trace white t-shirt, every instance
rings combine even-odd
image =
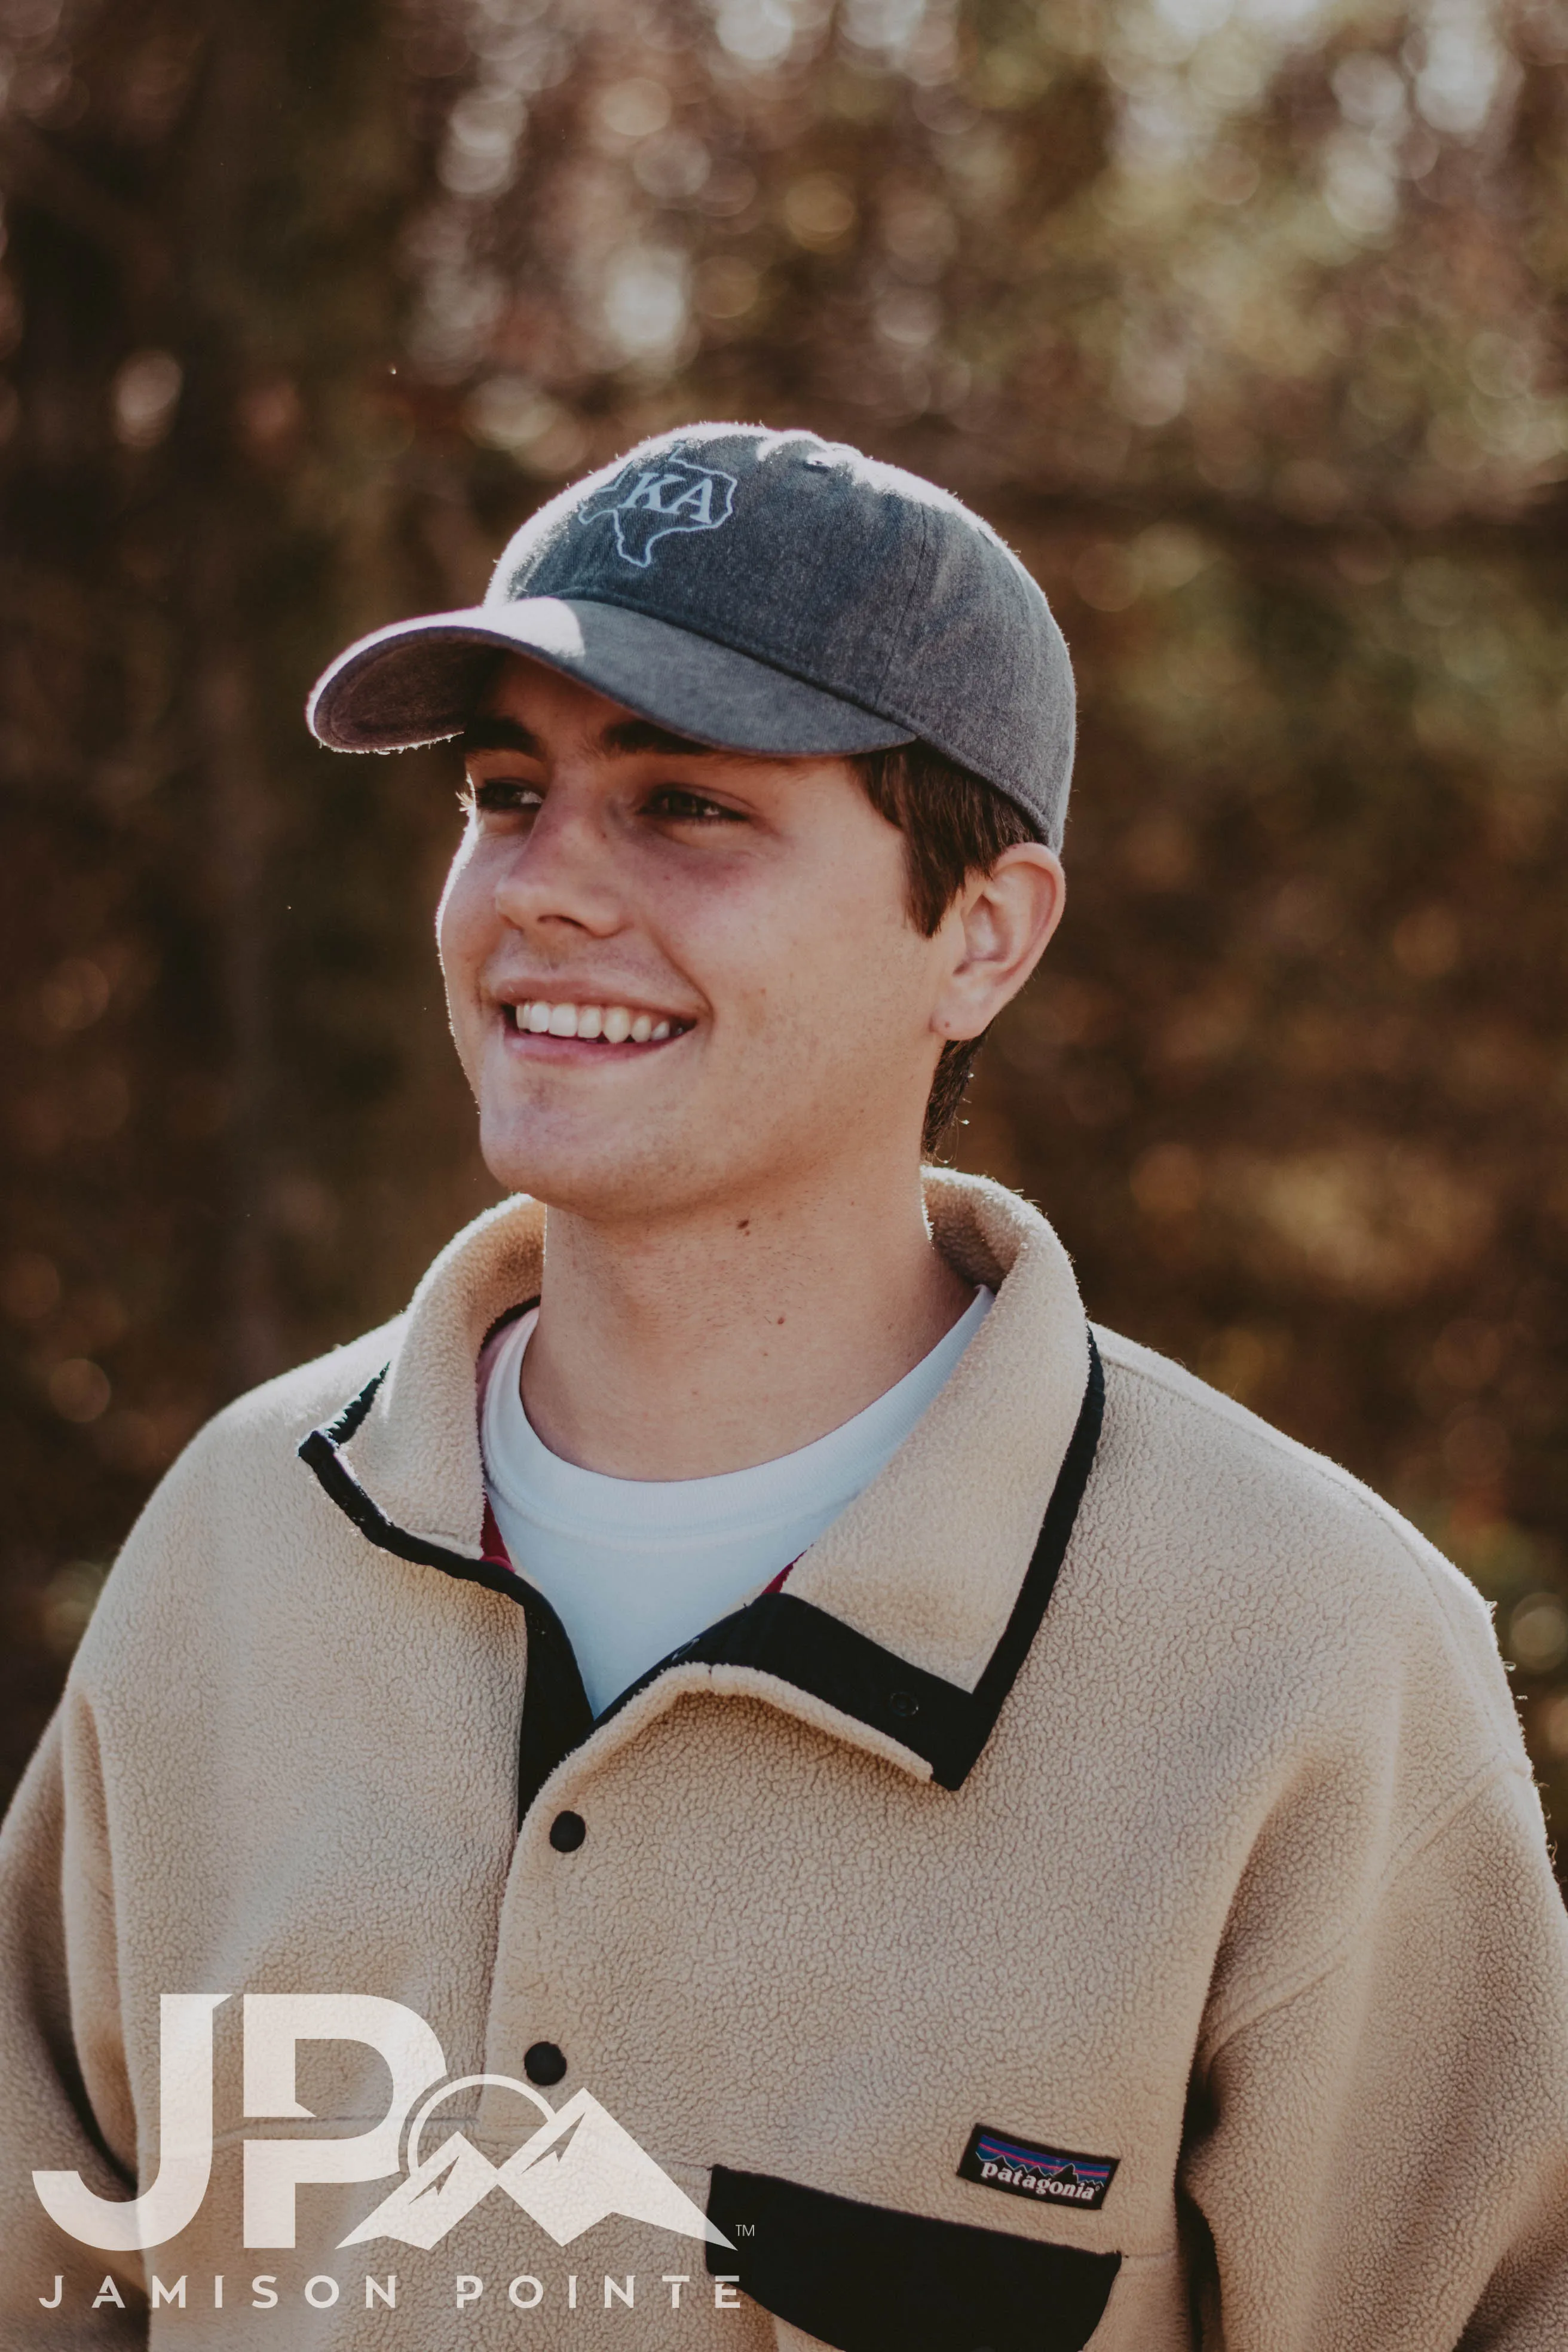
[[[510,1560],[552,1602],[570,1638],[595,1716],[658,1659],[760,1591],[808,1548],[883,1468],[943,1386],[993,1302],[994,1292],[981,1286],[972,1305],[934,1349],[903,1379],[850,1421],[795,1453],[744,1470],[699,1479],[664,1482],[629,1481],[589,1472],[553,1454],[534,1433],[522,1408],[519,1372],[537,1313],[521,1317],[486,1350],[480,1429],[487,1493]]]

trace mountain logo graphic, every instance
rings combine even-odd
[[[429,2251],[489,2195],[499,2188],[563,2247],[613,2214],[724,2246],[731,2244],[587,2090],[577,2091],[559,2111],[520,2080],[479,2074],[442,2084],[425,2100],[409,2125],[405,2179],[340,2242],[342,2248],[385,2238]],[[453,2131],[421,2160],[420,2145],[432,2109],[457,2093],[483,2084],[507,2088],[521,2095],[540,2111],[544,2120],[502,2165],[495,2165],[459,2131]]]

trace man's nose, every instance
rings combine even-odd
[[[601,814],[593,806],[552,793],[548,795],[497,884],[497,908],[506,920],[520,928],[555,923],[572,924],[600,937],[619,929],[625,919],[625,901],[614,842]]]

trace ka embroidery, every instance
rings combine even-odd
[[[641,569],[650,566],[656,543],[671,533],[716,530],[730,520],[733,509],[737,478],[727,472],[668,457],[627,467],[599,497],[585,503],[578,518],[584,526],[609,519],[617,551],[626,562]]]

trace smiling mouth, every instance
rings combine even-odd
[[[619,1004],[553,1003],[540,999],[502,1006],[506,1026],[515,1034],[595,1041],[613,1045],[660,1044],[688,1032],[694,1024],[671,1016],[655,1014]]]

